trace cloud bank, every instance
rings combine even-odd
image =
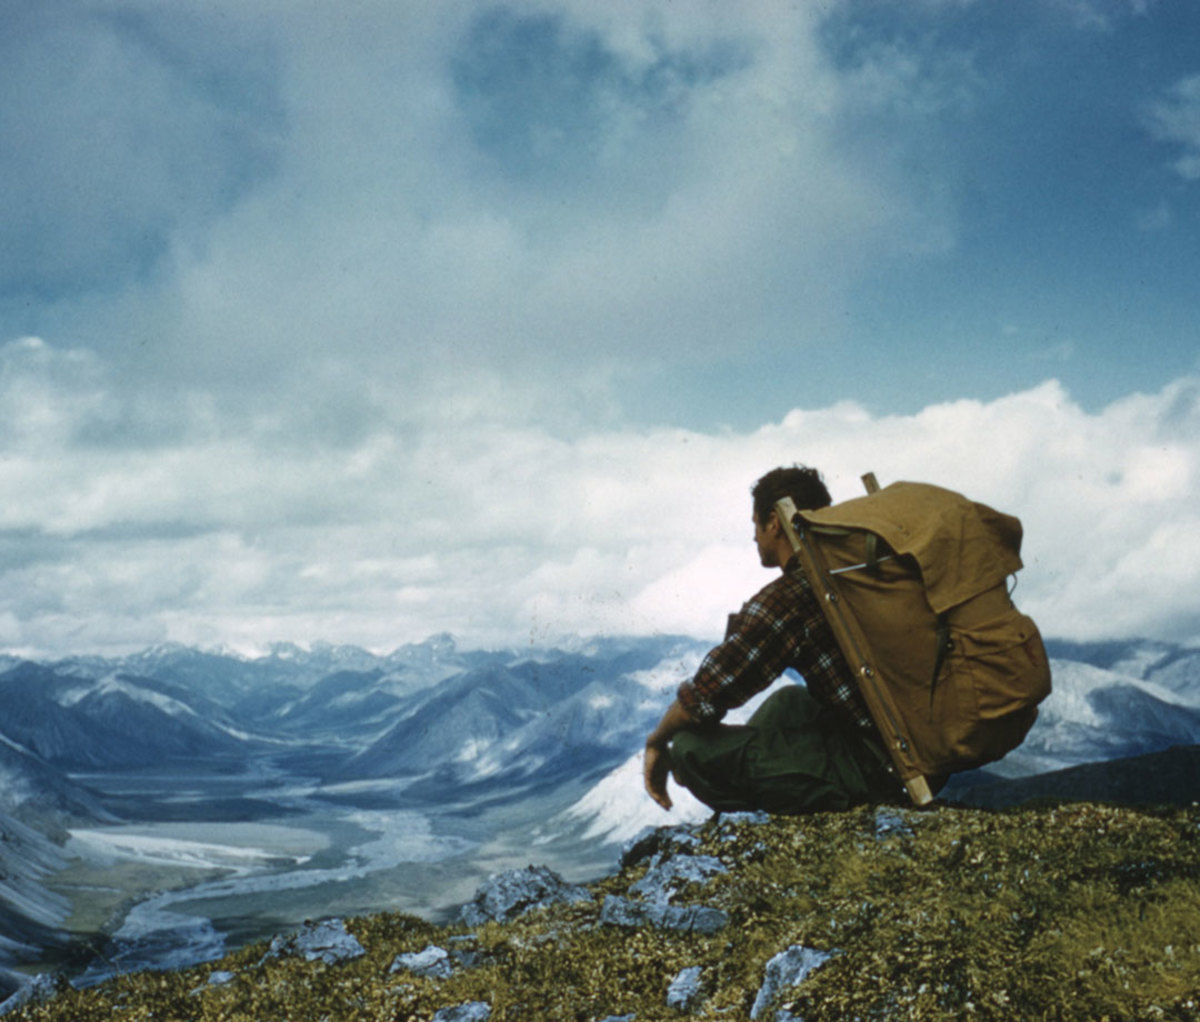
[[[1053,634],[1197,636],[1195,262],[1197,73],[1188,5],[877,3],[690,5],[641,0],[514,0],[506,3],[279,0],[17,0],[0,11],[0,421],[0,646],[37,653],[126,648],[167,640],[257,649],[274,640],[355,642],[384,649],[446,629],[475,644],[539,643],[594,632],[721,632],[725,614],[766,580],[752,557],[746,490],[762,470],[799,459],[822,467],[840,498],[857,493],[859,473],[942,482],[1023,517],[1028,532],[1020,599]]]
[[[945,247],[953,215],[905,163],[945,106],[968,104],[963,85],[929,59],[871,50],[839,69],[820,40],[822,12],[807,5],[748,4],[735,17],[631,0],[604,6],[564,3],[355,5],[353,16],[324,4],[161,3],[112,0],[86,8],[71,4],[18,7],[3,38],[3,135],[18,142],[0,151],[6,238],[0,245],[0,313],[13,331],[99,352],[127,379],[154,385],[201,377],[228,398],[251,400],[289,374],[317,372],[331,361],[371,362],[374,378],[411,393],[446,391],[446,365],[456,367],[455,391],[469,393],[515,374],[539,385],[539,399],[602,414],[644,373],[694,372],[837,334],[853,276],[881,256]],[[866,130],[894,120],[912,130]]]
[[[990,402],[966,400],[930,406],[913,415],[874,415],[853,402],[790,412],[782,421],[747,431],[618,428],[562,432],[462,411],[414,431],[402,404],[367,409],[352,436],[312,431],[311,409],[288,400],[264,401],[251,416],[218,418],[203,392],[166,404],[119,395],[101,358],[27,338],[0,349],[0,481],[10,498],[0,510],[0,642],[12,649],[45,652],[137,647],[166,640],[258,650],[275,640],[353,642],[383,650],[445,630],[474,645],[555,642],[573,634],[666,633],[718,636],[726,614],[770,578],[755,563],[747,488],[763,470],[796,460],[821,467],[837,500],[858,494],[860,473],[874,469],[882,482],[915,478],[951,487],[1023,518],[1027,534],[1017,599],[1050,634],[1084,639],[1137,634],[1192,641],[1200,625],[1200,380],[1188,378],[1087,413],[1054,381]]]

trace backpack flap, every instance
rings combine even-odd
[[[809,525],[867,531],[879,535],[898,555],[911,557],[918,565],[931,609],[939,614],[997,586],[1021,569],[1020,549],[1024,531],[1018,519],[971,500],[951,490],[925,483],[897,482],[871,494],[817,510],[799,512]]]

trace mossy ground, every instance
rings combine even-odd
[[[598,925],[604,893],[622,893],[646,871],[644,862],[594,884],[595,902],[532,913],[516,921],[468,930],[386,913],[346,921],[368,952],[357,960],[330,966],[291,958],[263,959],[265,944],[242,949],[216,963],[177,972],[130,974],[83,992],[64,988],[55,999],[11,1013],[13,1022],[109,1022],[113,1019],[224,1022],[371,1022],[430,1018],[439,1008],[477,999],[492,1004],[491,1020],[592,1020],[634,1012],[639,1022],[682,1017],[664,1003],[669,982],[684,966],[701,965],[705,994],[691,1018],[746,1019],[770,957],[794,943],[833,952],[831,959],[779,1002],[807,1021],[864,1019],[1200,1020],[1200,808],[1153,812],[1078,803],[997,813],[950,808],[903,814],[908,827],[878,835],[874,809],[773,820],[763,824],[711,822],[700,828],[701,852],[722,858],[730,872],[679,892],[675,903],[699,902],[723,908],[732,921],[714,937]],[[396,955],[433,944],[480,950],[483,963],[438,981],[388,971]],[[237,978],[226,986],[204,986],[214,969],[233,971]]]

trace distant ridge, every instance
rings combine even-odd
[[[1003,780],[987,780],[973,785],[965,775],[946,795],[945,802],[981,808],[1008,808],[1039,800],[1088,801],[1130,806],[1166,805],[1185,806],[1200,800],[1200,745],[1181,745],[1157,752],[1076,766],[1032,776]]]

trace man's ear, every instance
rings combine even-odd
[[[781,531],[781,521],[777,510],[773,508],[770,512],[768,516],[764,531],[772,535],[778,535]]]

